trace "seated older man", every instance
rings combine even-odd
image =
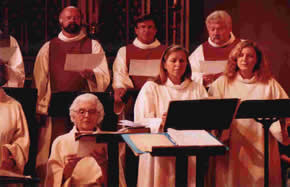
[[[0,169],[1,171],[5,170],[20,174],[22,174],[26,163],[28,161],[29,147],[30,143],[29,134],[27,123],[21,104],[6,94],[2,87],[7,81],[7,70],[5,64],[0,63],[0,119],[1,123],[0,134],[0,154],[1,152],[0,161]]]
[[[102,104],[99,100],[97,96],[87,93],[79,96],[74,100],[70,108],[70,118],[74,125],[73,129],[68,133],[57,137],[53,143],[50,157],[47,166],[47,175],[45,181],[45,186],[77,186],[84,185],[103,186],[107,186],[107,149],[106,144],[99,143],[95,143],[95,141],[85,139],[75,140],[75,133],[83,131],[100,131],[101,127],[101,123],[104,117],[104,109]]]

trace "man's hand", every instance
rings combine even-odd
[[[205,87],[212,83],[213,82],[220,76],[224,73],[218,73],[216,74],[207,74],[203,75],[203,84]]]
[[[70,177],[71,177],[73,170],[75,167],[78,161],[82,159],[81,157],[77,157],[77,155],[76,154],[72,154],[67,156],[66,155],[64,163],[65,165],[63,173],[64,180],[65,180]]]
[[[114,98],[115,102],[123,102],[122,98],[123,98],[126,93],[126,89],[124,88],[118,88],[114,89]]]
[[[84,71],[80,72],[80,75],[85,79],[90,80],[94,82],[96,82],[96,79],[93,71],[89,69],[85,69]]]

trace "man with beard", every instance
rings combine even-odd
[[[99,92],[105,91],[108,86],[110,81],[110,77],[107,62],[104,51],[100,44],[95,40],[89,39],[81,28],[81,21],[82,19],[80,10],[70,5],[62,10],[59,16],[59,22],[61,27],[61,31],[58,36],[49,41],[44,44],[37,55],[34,67],[34,84],[38,91],[37,108],[36,107],[37,119],[40,125],[37,160],[36,161],[36,169],[42,182],[44,180],[46,165],[48,159],[51,142],[58,136],[67,133],[72,127],[68,118],[60,117],[48,117],[48,108],[52,94],[60,92],[86,91]],[[98,54],[102,55],[101,60],[93,70],[87,69],[81,72],[64,71],[64,67],[66,55],[71,53],[86,54]]]
[[[200,83],[207,87],[223,73],[211,74],[202,74],[200,66],[205,61],[220,61],[227,60],[230,52],[234,47],[238,42],[239,44],[240,39],[236,38],[232,32],[232,20],[230,15],[226,11],[218,10],[211,13],[206,19],[206,25],[209,36],[208,41],[203,43],[195,49],[195,51],[191,54],[189,58],[192,70],[192,80]]]

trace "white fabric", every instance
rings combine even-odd
[[[200,61],[204,61],[205,60],[203,52],[203,47],[201,43],[191,54],[190,53],[189,60],[191,65],[192,73],[192,80],[193,80],[201,84],[203,83],[202,75],[200,68]],[[218,45],[211,41],[210,36],[208,39],[209,44],[214,47],[218,48],[229,45],[234,42],[236,38],[232,32],[231,31],[231,36],[229,40],[223,44],[222,45]]]
[[[126,46],[124,46],[119,49],[114,62],[113,65],[113,81],[112,86],[114,89],[119,88],[125,88],[125,89],[134,87],[133,83],[129,76],[128,69],[126,63]],[[149,49],[158,47],[160,44],[160,42],[156,39],[153,43],[149,44],[145,44],[140,41],[136,38],[135,39],[132,44],[139,48],[144,49]]]
[[[135,117],[134,121],[137,123],[150,124],[151,132],[156,132],[160,125],[163,112],[167,112],[168,106],[170,101],[175,100],[179,100],[198,99],[203,98],[208,96],[206,90],[202,85],[198,84],[193,81],[187,79],[180,85],[175,85],[168,79],[164,85],[159,85],[154,82],[150,81],[146,82],[140,91],[136,101],[134,111]],[[138,183],[139,187],[158,187],[167,186],[165,187],[175,186],[175,157],[153,157],[149,154],[144,154],[140,156],[139,162]],[[193,156],[188,158],[188,186],[195,186],[195,157]]]
[[[37,113],[43,114],[47,114],[48,105],[50,101],[51,93],[50,77],[49,68],[49,45],[50,41],[47,41],[42,47],[37,55],[34,67],[34,77],[35,85],[38,91],[37,109]],[[92,70],[95,74],[96,82],[92,82],[91,80],[88,80],[89,90],[95,92],[100,92],[105,91],[108,86],[110,82],[110,76],[109,72],[106,58],[103,58],[102,63],[105,65],[101,65]],[[79,35],[73,38],[68,38],[61,33],[57,36],[64,42],[77,41],[86,36],[82,31]],[[92,40],[92,53],[95,54],[99,53],[104,55],[104,51],[100,44],[96,40]],[[105,69],[101,68],[105,66]]]
[[[10,36],[10,47],[16,47],[16,49],[14,53],[9,60],[7,65],[8,79],[7,83],[4,85],[2,86],[5,87],[18,87],[20,88],[24,86],[25,77],[25,73],[23,59],[20,48],[17,41],[14,37]]]
[[[262,125],[253,119],[235,119],[232,124],[229,131],[229,136],[225,137],[224,141],[229,142],[230,150],[226,155],[217,157],[216,170],[216,186],[220,186],[229,187],[233,186],[240,187],[244,186],[255,187],[264,186],[264,134]],[[209,95],[221,98],[239,98],[243,100],[277,99],[288,98],[286,93],[275,79],[270,79],[267,85],[256,81],[255,76],[251,79],[244,79],[238,74],[236,78],[232,83],[228,83],[227,78],[223,76],[219,78],[213,83],[209,89]],[[280,157],[277,142],[273,135],[279,139],[282,137],[280,123],[276,122],[270,127],[269,144],[269,172],[270,186],[281,186],[281,178]]]
[[[65,181],[63,181],[63,172],[65,165],[65,156],[72,154],[77,154],[78,152],[79,141],[75,141],[75,135],[76,129],[75,127],[68,133],[60,136],[56,138],[52,145],[51,154],[48,161],[47,168],[47,175],[45,181],[45,186],[50,187],[55,187],[62,186]],[[86,168],[76,165],[71,177],[67,179],[72,183],[80,184],[80,183],[84,184],[84,179],[88,179],[86,177],[90,176],[94,179],[97,177],[101,177],[102,175],[101,167],[95,159],[93,159],[93,164],[91,159],[84,157],[84,161],[80,160],[79,162],[87,161],[91,165],[87,169],[91,167],[91,170],[86,170]],[[100,154],[106,154],[107,149],[105,144],[99,144],[98,150]],[[98,184],[99,180],[93,180]],[[89,182],[93,179],[87,180],[85,181]],[[87,173],[87,176],[82,174]],[[95,171],[96,173],[90,173]]]
[[[12,156],[16,163],[16,167],[11,171],[21,174],[23,174],[24,167],[28,159],[30,142],[29,135],[28,127],[25,115],[22,108],[21,104],[12,98],[7,95],[1,87],[0,90],[0,119],[1,123],[0,134],[0,147],[4,146],[8,148],[12,155]]]

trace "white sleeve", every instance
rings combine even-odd
[[[110,82],[110,75],[108,67],[108,65],[105,53],[102,47],[98,41],[94,40],[92,40],[92,53],[95,54],[99,54],[103,55],[103,57],[101,61],[97,67],[93,69],[93,71],[95,75],[96,81],[95,83],[89,80],[88,79],[89,88],[90,86],[90,91],[105,91],[107,88]]]
[[[20,88],[24,86],[25,77],[25,73],[23,59],[20,48],[17,41],[14,37],[10,36],[10,47],[16,47],[16,50],[8,62],[8,67],[7,65],[8,73],[8,80],[6,84],[3,86],[12,87],[20,87]]]
[[[36,59],[34,66],[34,72],[33,72],[35,88],[36,87],[38,91],[37,105],[36,109],[37,113],[42,114],[47,114],[49,102],[50,102],[51,92],[50,82],[49,65],[49,43],[51,42],[46,42],[42,47],[38,53]]]
[[[156,90],[154,87],[154,83],[152,82],[146,82],[142,88],[141,89],[137,97],[134,108],[134,120],[136,123],[140,123],[150,128],[151,132],[156,133],[157,133],[160,125],[162,121],[161,117],[157,116],[157,106],[158,102],[157,101]]]
[[[119,88],[133,88],[134,86],[132,81],[129,76],[128,70],[126,62],[126,47],[124,46],[125,47],[121,47],[118,52],[114,62],[113,65],[113,81],[112,85],[114,89]]]
[[[191,65],[192,75],[191,79],[196,82],[201,84],[203,83],[202,74],[200,68],[200,61],[204,61],[204,57],[202,44],[195,49],[189,57],[190,65]]]

